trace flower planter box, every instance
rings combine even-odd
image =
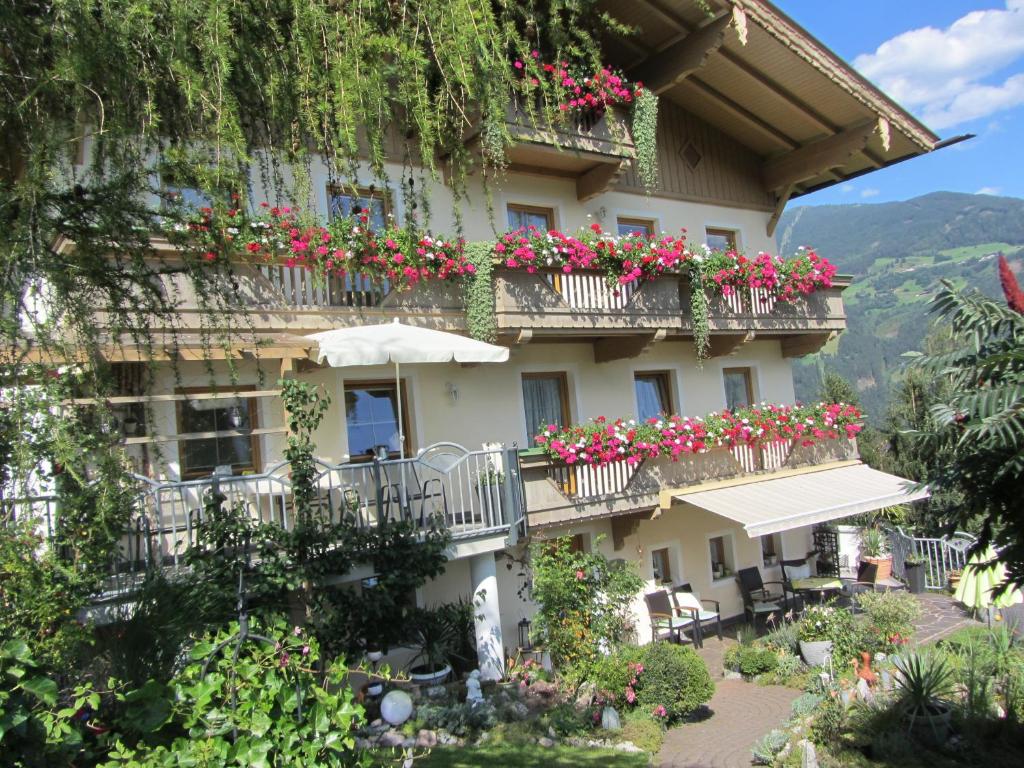
[[[862,557],[864,561],[877,566],[876,582],[892,578],[892,559],[890,555],[885,557]]]
[[[831,652],[834,644],[831,640],[817,641],[805,641],[801,640],[799,643],[801,655],[806,663],[810,666],[821,666],[825,664],[828,656]]]

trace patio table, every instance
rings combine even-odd
[[[791,582],[793,590],[798,593],[817,594],[820,602],[824,602],[826,596],[830,593],[837,593],[842,589],[843,585],[841,580],[833,577],[810,577],[802,579],[795,579]]]

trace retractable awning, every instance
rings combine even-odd
[[[878,471],[861,463],[776,479],[768,479],[705,491],[675,492],[674,498],[742,524],[750,537],[761,536],[837,519],[929,497],[928,488],[917,488],[912,481]]]

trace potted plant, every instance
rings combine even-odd
[[[820,666],[825,664],[833,649],[833,608],[820,606],[813,606],[807,609],[799,624],[798,635],[801,655],[809,666]]]
[[[958,569],[954,569],[947,572],[948,587],[951,592],[955,592],[962,576],[962,571]]]
[[[501,509],[501,494],[505,479],[504,472],[488,460],[486,467],[479,472],[475,489],[482,506],[482,511],[497,510]]]
[[[925,591],[925,565],[928,559],[919,554],[914,553],[907,556],[904,562],[904,572],[910,593],[920,594]]]
[[[861,542],[860,549],[861,559],[878,567],[875,581],[879,581],[891,578],[892,570],[892,559],[888,551],[888,544],[887,537],[879,527],[871,527],[861,530]]]
[[[936,745],[944,744],[948,736],[952,709],[947,699],[953,688],[953,674],[944,657],[934,654],[916,653],[895,658],[894,662],[897,672],[895,679],[898,691],[898,704],[903,714],[907,719],[910,732],[918,738]]]
[[[451,623],[442,612],[425,609],[416,610],[412,618],[413,641],[421,650],[413,660],[421,662],[409,668],[411,682],[425,686],[436,685],[446,680],[452,671],[449,661],[449,657],[457,639]]]

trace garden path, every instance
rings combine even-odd
[[[661,768],[748,768],[751,764],[751,749],[758,740],[771,730],[782,725],[790,714],[792,701],[800,695],[800,691],[780,686],[764,686],[736,679],[718,679],[716,683],[716,691],[708,705],[711,715],[702,721],[684,724],[669,731],[655,762]]]
[[[977,623],[965,610],[948,595],[944,593],[928,593],[917,595],[922,610],[920,618],[915,622],[914,642],[919,645],[935,642],[962,627]]]

